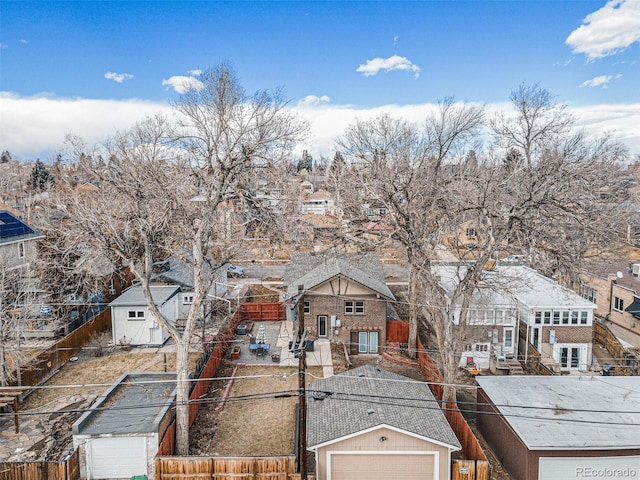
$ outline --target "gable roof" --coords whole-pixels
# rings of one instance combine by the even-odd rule
[[[637,449],[640,436],[640,377],[634,376],[589,377],[579,376],[480,376],[475,379],[500,413],[530,450],[619,449]]]
[[[9,243],[21,241],[29,239],[37,239],[42,238],[45,236],[38,231],[32,228],[26,223],[5,209],[0,212],[0,244],[5,243]]]
[[[307,442],[309,449],[381,426],[388,426],[437,442],[455,450],[461,449],[457,439],[427,384],[371,366],[364,366],[310,383],[308,387],[307,416]]]
[[[147,304],[141,285],[134,285],[126,290],[118,297],[111,302],[108,306],[146,306]],[[175,285],[165,286],[154,286],[150,286],[151,294],[155,304],[160,307],[181,290],[179,286]]]
[[[338,252],[333,249],[323,253],[295,253],[291,255],[291,260],[284,273],[283,282],[287,288],[286,297],[290,298],[298,293],[298,285],[304,285],[305,289],[309,290],[339,275],[347,277],[389,299],[395,300],[394,296],[385,283],[384,271],[377,257],[370,253],[352,253]]]

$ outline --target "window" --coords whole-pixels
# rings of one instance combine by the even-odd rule
[[[144,321],[145,319],[145,312],[143,311],[128,311],[128,320],[131,321]]]
[[[571,324],[573,325],[577,325],[578,323],[578,318],[579,312],[575,311],[572,311],[571,314]]]
[[[544,323],[545,325],[549,325],[551,320],[551,312],[549,311],[545,311],[544,314]]]
[[[184,294],[183,297],[183,305],[189,305],[193,303],[194,294]]]
[[[489,348],[489,343],[478,343],[474,344],[474,350],[477,352],[488,352],[490,347]]]
[[[568,325],[569,321],[569,312],[567,311],[563,311],[562,314],[562,324],[564,325]]]
[[[623,311],[624,307],[624,302],[622,298],[618,297],[614,297],[614,310],[621,311]]]
[[[582,325],[586,325],[588,322],[588,312],[586,311],[582,311],[581,313],[580,322]]]
[[[513,338],[514,330],[511,328],[505,328],[504,331],[504,345],[505,349],[512,349],[513,347]]]
[[[590,301],[594,303],[596,303],[597,293],[595,289],[588,287],[585,286],[583,289],[583,297]]]
[[[25,247],[24,242],[20,242],[18,245],[18,252],[19,258],[25,258]]]
[[[580,348],[576,347],[561,347],[560,350],[560,364],[563,369],[572,368],[579,368],[580,352]]]
[[[542,314],[542,312],[536,311],[535,314],[535,324],[541,324]]]
[[[466,236],[469,237],[476,237],[477,233],[475,228],[473,227],[467,227],[466,230]]]
[[[306,314],[310,314],[311,310],[310,305],[310,301],[305,301],[303,302],[304,312]]]
[[[553,324],[555,325],[559,325],[560,323],[560,312],[556,311],[554,311],[553,314]]]
[[[371,331],[369,332],[358,332],[358,353],[378,353],[378,343],[379,333],[376,331]]]
[[[345,301],[345,314],[364,314],[364,301]]]

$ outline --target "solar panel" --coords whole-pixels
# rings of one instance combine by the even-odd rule
[[[0,239],[14,237],[16,236],[34,233],[34,230],[8,212],[4,211],[0,213]]]

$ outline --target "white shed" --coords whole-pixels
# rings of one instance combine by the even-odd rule
[[[128,344],[132,346],[160,346],[169,338],[168,333],[161,328],[159,322],[152,316],[143,293],[141,286],[137,285],[131,287],[108,305],[111,309],[112,317],[112,336],[114,344]],[[164,317],[174,324],[179,317],[181,296],[177,294],[181,291],[180,286],[172,285],[170,286],[150,286],[151,292],[154,302]]]

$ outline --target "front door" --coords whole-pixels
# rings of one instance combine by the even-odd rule
[[[560,347],[560,363],[562,369],[577,369],[580,364],[580,347]]]
[[[321,337],[325,337],[327,336],[328,318],[326,315],[319,315],[317,318],[317,324],[318,322],[317,328],[318,336]]]
[[[540,346],[541,328],[539,327],[534,327],[532,333],[532,338],[531,342],[534,348],[535,348],[540,351]]]

